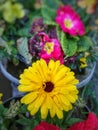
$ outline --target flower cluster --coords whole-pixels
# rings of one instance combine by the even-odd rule
[[[8,60],[13,60],[14,64],[25,63],[26,69],[22,70],[19,78],[19,83],[17,87],[19,93],[23,96],[19,97],[20,101],[12,102],[9,107],[9,109],[4,109],[1,99],[2,95],[0,92],[0,130],[2,124],[2,130],[6,128],[11,129],[16,128],[17,124],[23,125],[27,128],[22,129],[35,130],[59,130],[63,129],[70,130],[98,130],[98,119],[94,113],[89,113],[87,120],[86,118],[87,116],[79,110],[80,113],[76,112],[79,106],[83,110],[87,109],[86,104],[84,100],[79,100],[79,91],[77,86],[81,80],[81,79],[75,77],[81,77],[86,74],[87,69],[93,62],[96,57],[95,56],[94,44],[90,37],[90,31],[88,23],[90,17],[84,13],[85,18],[82,13],[84,12],[80,13],[77,7],[66,4],[66,5],[57,0],[52,1],[42,0],[37,0],[35,4],[31,1],[19,2],[15,0],[3,0],[0,4],[0,17],[4,19],[0,23],[1,27],[0,28],[0,58],[6,56]],[[82,122],[80,118],[73,121],[75,118],[70,119],[72,115],[74,118],[74,112],[81,114],[81,112],[83,117]],[[17,121],[16,120],[12,126],[11,125],[15,116]],[[78,6],[79,2],[82,0],[78,0]],[[25,8],[29,7],[29,9]]]
[[[30,32],[32,36],[28,41],[29,50],[28,51],[31,55],[32,58],[31,59],[37,59],[37,60],[41,58],[45,60],[47,63],[52,59],[56,61],[56,60],[60,60],[60,64],[64,64],[71,68],[73,71],[78,73],[79,74],[82,70],[83,69],[87,67],[89,63],[88,64],[88,60],[89,62],[93,60],[92,55],[93,44],[89,37],[87,36],[86,31],[85,22],[84,24],[79,14],[69,5],[61,5],[54,13],[55,17],[48,23],[47,18],[46,20],[46,24],[44,21],[44,14],[43,17],[34,19],[33,23],[32,23]],[[29,62],[31,65],[32,60]],[[21,56],[25,57],[24,54]],[[85,54],[89,53],[88,54],[88,55]]]

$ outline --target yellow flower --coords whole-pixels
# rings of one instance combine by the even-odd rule
[[[2,104],[1,97],[2,99],[3,94],[1,92],[0,95],[0,104]]]
[[[13,4],[9,1],[7,1],[3,6],[3,16],[6,21],[11,23],[12,22],[17,18],[21,18],[24,17],[25,13],[23,9],[23,6],[19,3],[15,3]]]
[[[80,66],[81,68],[85,68],[87,65],[86,59],[87,58],[84,57],[80,58]]]
[[[72,109],[72,103],[75,103],[78,98],[77,93],[78,95],[78,91],[76,85],[78,82],[78,81],[75,77],[73,72],[67,67],[62,64],[63,65],[61,65],[59,60],[55,62],[55,61],[52,60],[47,64],[45,60],[41,59],[36,62],[32,64],[32,66],[27,69],[24,70],[23,74],[20,75],[20,85],[18,86],[18,90],[22,92],[29,92],[23,98],[22,96],[21,102],[25,104],[28,104],[28,110],[30,111],[31,115],[35,115],[38,111],[39,109],[41,112],[41,116],[44,120],[47,116],[48,112],[50,112],[50,116],[53,118],[56,114],[57,115],[59,119],[63,118],[63,110],[66,111],[68,111]]]

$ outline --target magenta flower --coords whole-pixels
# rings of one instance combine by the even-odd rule
[[[45,33],[41,34],[43,35],[43,39],[41,44],[42,44],[43,47],[39,55],[39,56],[45,60],[47,61],[45,62],[49,62],[50,59],[59,60],[60,60],[61,63],[64,63],[64,60],[63,55],[64,55],[62,50],[61,49],[60,43],[59,42],[57,38],[49,38]]]
[[[70,5],[65,5],[67,6],[59,7],[61,8],[57,10],[57,14],[56,21],[60,26],[64,32],[68,33],[73,36],[80,35],[80,36],[84,35],[85,31],[85,27],[79,16],[73,9]]]
[[[62,50],[59,42],[57,38],[51,38],[43,32],[39,33],[34,37],[37,39],[32,38],[34,39],[31,38],[29,42],[30,42],[29,46],[30,52],[33,56],[36,56],[43,59],[48,63],[50,59],[56,60],[60,60],[60,63],[63,64],[64,62],[64,54]],[[40,50],[37,50],[38,49]]]

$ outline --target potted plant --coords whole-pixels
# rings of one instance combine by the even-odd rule
[[[12,60],[12,56],[15,64],[18,64],[18,62],[23,62],[24,65],[25,63],[25,69],[29,66],[31,66],[32,62],[36,62],[37,60],[44,59],[48,65],[49,61],[53,59],[55,61],[59,60],[61,65],[62,64],[68,67],[73,71],[80,81],[80,84],[77,84],[78,88],[82,88],[85,84],[89,82],[93,74],[95,67],[94,60],[95,62],[96,56],[95,46],[90,36],[90,27],[88,23],[89,23],[90,15],[86,14],[84,10],[76,6],[75,3],[69,3],[73,5],[72,6],[67,4],[65,4],[58,0],[59,1],[52,1],[48,2],[45,0],[41,0],[43,1],[37,1],[37,3],[33,4],[32,3],[32,8],[28,8],[29,6],[28,7],[25,3],[21,1],[26,10],[26,13],[22,19],[14,21],[14,23],[9,26],[9,35],[7,35],[8,31],[8,29],[5,29],[2,35],[1,43],[3,44],[3,51],[5,51],[6,52],[2,54],[9,54],[7,58],[8,59]],[[11,80],[15,89],[19,82],[19,81],[5,70],[1,62],[1,70],[7,78]],[[6,39],[10,41],[10,45],[6,44],[6,40],[3,40]],[[17,92],[17,88],[15,92],[16,94]],[[16,27],[14,25],[17,23]],[[20,74],[24,71],[22,70]],[[34,11],[33,13],[31,12]]]

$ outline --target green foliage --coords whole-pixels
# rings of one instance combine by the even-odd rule
[[[28,41],[27,37],[24,37],[20,38],[17,42],[17,48],[20,55],[21,53],[21,57],[22,55],[25,59],[27,64],[30,64],[32,59],[32,57],[30,53],[29,52],[28,45]]]
[[[91,102],[93,106],[93,110],[97,115],[98,117],[98,100],[95,95],[94,93],[91,100]]]
[[[42,0],[42,4],[46,5],[53,9],[57,9],[59,5],[61,2],[60,0],[52,0],[46,1],[48,0]]]
[[[93,44],[90,38],[86,36],[80,37],[80,40],[78,42],[78,46],[77,51],[80,52],[84,52],[90,49],[90,48]]]
[[[12,58],[11,61],[14,57],[15,60],[17,54],[17,50],[14,46],[14,42],[12,41],[6,42],[8,41],[6,41],[1,38],[0,39],[0,58],[1,60],[3,56],[4,58],[4,56],[8,58],[8,59],[11,58]]]
[[[53,21],[56,15],[56,14],[55,10],[54,10],[46,5],[43,5],[41,9],[42,16],[44,19],[45,20]]]
[[[1,38],[0,39],[0,47],[2,48],[6,48],[7,53],[10,55],[11,55],[11,50],[9,46],[8,47],[8,42],[7,42]]]
[[[0,27],[0,36],[3,34],[4,30],[4,28],[2,27]]]
[[[33,122],[31,120],[25,117],[21,117],[21,119],[18,119],[17,122],[18,123],[24,126],[27,126],[25,125],[29,126],[31,126],[29,125]]]
[[[70,126],[78,122],[80,122],[84,120],[80,118],[70,118],[70,119],[66,121],[66,125],[69,126]]]
[[[21,29],[18,31],[18,36],[25,37],[30,37],[32,35],[29,33],[30,29],[29,27],[25,27]]]
[[[44,24],[48,25],[49,26],[56,26],[58,25],[54,22],[50,20],[51,21],[47,20],[44,20]]]
[[[63,50],[66,56],[68,57],[72,56],[76,53],[77,49],[77,41],[75,39],[71,38],[68,39],[66,36],[66,35],[63,31],[61,34],[61,41],[60,42]]]

